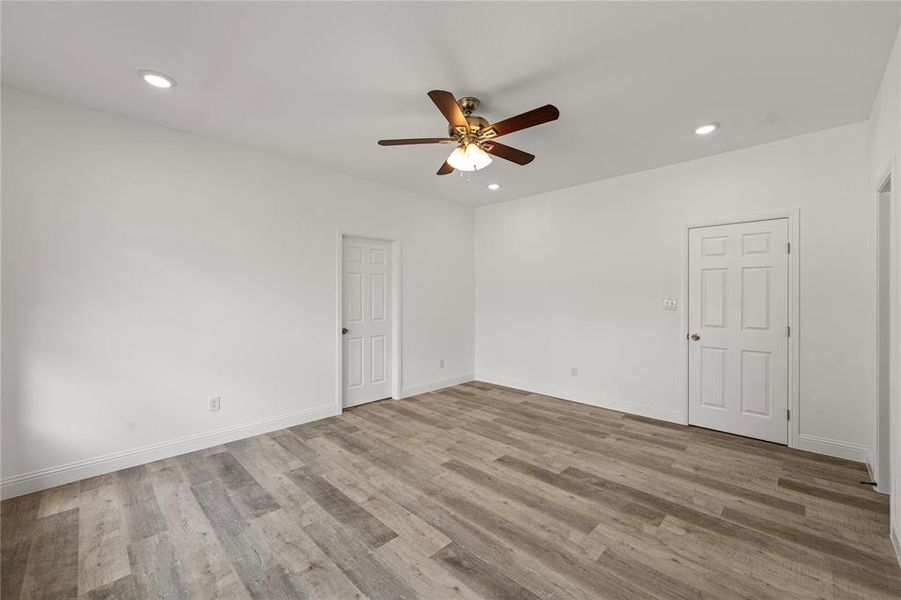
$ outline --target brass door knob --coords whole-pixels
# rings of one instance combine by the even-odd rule
[[[699,341],[701,338],[700,334],[696,333],[692,334],[691,333],[690,339],[693,341]]]

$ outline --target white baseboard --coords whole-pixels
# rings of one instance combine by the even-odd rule
[[[683,416],[680,410],[673,410],[663,409],[646,404],[622,401],[614,401],[593,395],[567,389],[562,387],[500,377],[479,373],[475,379],[485,382],[580,403],[675,423],[684,424]]]
[[[424,383],[410,385],[402,388],[402,397],[408,397],[468,382],[473,380],[475,375],[471,372],[461,374]]]
[[[281,416],[223,428],[216,430],[87,459],[0,479],[0,498],[5,499],[26,494],[119,470],[195,451],[336,415],[336,406],[332,403],[286,414]]]
[[[870,481],[876,481],[877,485],[873,487],[873,490],[878,493],[886,495],[890,495],[889,482],[883,481],[879,481],[875,464],[873,453],[868,450],[867,453],[867,459],[865,464],[868,472]]]
[[[890,538],[900,567],[901,565],[901,533],[899,533],[898,529],[893,526],[891,529]]]
[[[802,433],[799,437],[799,449],[864,463],[870,470],[869,459],[870,452],[868,447],[860,445],[837,440],[830,439]]]

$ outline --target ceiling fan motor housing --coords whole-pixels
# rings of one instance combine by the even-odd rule
[[[475,132],[489,125],[489,122],[484,118],[473,114],[478,108],[480,104],[480,99],[471,96],[467,96],[461,98],[457,101],[472,131]],[[454,137],[457,133],[453,126],[449,126],[449,134]]]
[[[489,122],[483,117],[475,115],[464,115],[472,131],[476,132],[488,126]],[[457,133],[453,126],[449,126],[448,130],[450,135],[454,137]]]

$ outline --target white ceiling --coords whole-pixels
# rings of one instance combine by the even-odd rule
[[[898,26],[899,2],[816,2],[404,3],[128,2],[58,3],[2,2],[2,81],[6,85],[298,159],[303,162],[443,198],[476,205],[516,198],[867,119]],[[482,98],[480,114],[493,121],[551,102],[561,110],[561,120],[503,138],[503,142],[538,155],[533,163],[522,168],[498,159],[468,183],[455,175],[439,177],[434,174],[450,151],[446,145],[379,148],[379,138],[441,136],[447,126],[425,93],[436,88]],[[165,93],[148,88],[135,74],[139,68],[157,69],[177,78],[178,87]],[[725,126],[710,138],[694,137],[692,128],[713,119]],[[499,192],[487,192],[485,184],[497,181],[504,186]]]

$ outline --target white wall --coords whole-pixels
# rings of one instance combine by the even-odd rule
[[[872,445],[875,402],[875,325],[874,204],[867,199],[867,126],[860,123],[716,156],[476,209],[476,378],[678,422],[684,418],[684,396],[679,392],[684,368],[680,351],[686,336],[680,328],[680,313],[660,310],[663,296],[680,296],[680,227],[685,220],[800,208],[800,416],[801,447],[864,460]],[[578,378],[570,377],[570,366],[578,367]]]
[[[892,201],[893,221],[895,232],[892,251],[895,257],[901,256],[901,170],[898,163],[901,158],[901,58],[901,30],[899,30],[891,56],[888,62],[879,92],[874,102],[868,126],[869,177],[868,190],[870,198],[874,197],[886,174],[891,171],[893,187]],[[901,353],[901,307],[901,289],[899,285],[899,275],[896,266],[892,287],[892,319],[890,344],[891,366],[890,444],[891,466],[891,521],[893,541],[901,561],[901,370],[899,357]]]
[[[2,474],[6,496],[175,453],[335,413],[336,239],[338,227],[403,237],[404,387],[415,390],[447,380],[471,379],[473,368],[473,210],[244,149],[3,88],[2,100],[3,192],[2,253]],[[222,411],[209,413],[207,399],[221,394]]]

